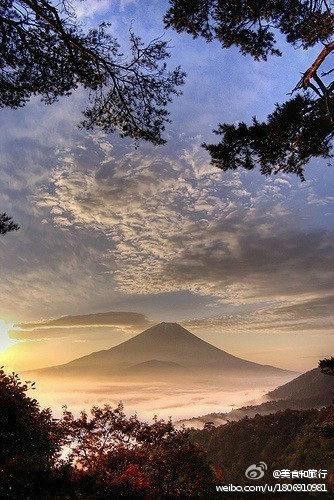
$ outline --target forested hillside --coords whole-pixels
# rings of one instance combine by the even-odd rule
[[[214,468],[222,484],[248,484],[249,480],[245,476],[245,470],[253,463],[265,462],[268,466],[268,471],[264,478],[264,482],[275,482],[271,472],[276,469],[304,470],[313,469],[328,469],[328,484],[333,486],[334,474],[334,407],[330,406],[320,410],[287,410],[268,415],[258,415],[253,418],[246,417],[236,422],[230,422],[217,428],[208,426],[203,430],[192,430],[191,434],[193,441],[203,447],[207,453],[208,459]]]

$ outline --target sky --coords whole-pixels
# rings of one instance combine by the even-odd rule
[[[139,144],[97,131],[85,131],[78,128],[86,98],[81,90],[50,107],[33,98],[25,108],[0,111],[0,210],[9,212],[22,228],[0,239],[0,359],[15,369],[35,368],[68,361],[80,355],[117,344],[156,322],[176,320],[204,339],[234,354],[256,361],[302,371],[316,366],[318,359],[333,352],[333,167],[325,160],[315,160],[306,168],[306,182],[285,174],[267,178],[256,172],[222,172],[212,167],[208,156],[201,146],[204,141],[216,141],[212,131],[219,122],[249,121],[253,115],[263,119],[272,110],[275,102],[282,102],[312,59],[312,53],[294,50],[280,41],[285,56],[260,63],[239,54],[236,49],[224,50],[217,44],[163,30],[162,19],[168,2],[100,1],[77,3],[78,16],[86,27],[109,19],[112,31],[125,46],[129,27],[147,41],[161,35],[170,41],[170,68],[180,64],[187,74],[183,95],[170,104],[171,120],[165,134],[167,142],[164,146]],[[95,313],[110,312],[103,325]],[[53,324],[50,320],[64,316],[76,317]],[[120,318],[114,311],[126,311]]]

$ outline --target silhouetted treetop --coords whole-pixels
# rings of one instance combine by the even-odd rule
[[[186,32],[195,37],[201,36],[208,41],[218,40],[225,49],[236,45],[242,54],[251,56],[256,60],[266,60],[270,55],[281,56],[282,53],[277,42],[279,33],[285,36],[288,43],[301,50],[306,50],[319,45],[319,50],[310,67],[306,69],[301,78],[297,74],[295,88],[291,89],[292,97],[285,103],[277,105],[273,113],[268,116],[267,121],[259,123],[255,117],[251,125],[240,123],[236,125],[220,124],[215,132],[222,137],[218,144],[203,145],[211,155],[213,164],[224,170],[242,167],[250,170],[258,166],[263,174],[276,173],[280,171],[297,174],[302,180],[305,165],[313,157],[330,157],[334,120],[334,83],[332,77],[334,68],[328,65],[328,57],[334,52],[334,23],[333,0],[270,0],[261,2],[257,0],[170,0],[170,8],[165,17],[166,27],[173,27],[179,32]],[[284,76],[278,75],[283,80]]]
[[[130,49],[128,58],[123,54],[116,38],[108,33],[109,23],[102,23],[96,28],[83,31],[70,4],[65,1],[54,3],[44,0],[3,0],[0,9],[0,106],[15,108],[22,106],[34,95],[40,95],[46,103],[51,104],[61,96],[70,95],[79,85],[90,91],[90,104],[84,113],[83,127],[90,128],[97,126],[107,132],[117,131],[122,137],[127,136],[137,139],[144,139],[159,145],[164,142],[162,135],[168,116],[166,107],[172,96],[179,93],[178,87],[184,82],[184,73],[178,68],[168,72],[165,60],[169,56],[167,42],[157,39],[146,45],[130,31]]]
[[[127,496],[141,498],[145,497],[158,498],[162,496],[179,497],[203,496],[209,492],[213,477],[205,456],[200,448],[190,441],[189,433],[185,429],[177,430],[170,421],[165,421],[155,418],[152,423],[141,422],[136,415],[128,416],[124,413],[123,407],[120,403],[116,408],[106,405],[102,407],[93,407],[89,413],[83,411],[77,419],[70,411],[65,411],[61,424],[68,437],[69,461],[78,480],[77,487],[78,498],[106,498]]]
[[[333,356],[329,358],[325,358],[319,361],[319,367],[322,373],[330,375],[334,375],[334,358]]]
[[[300,94],[280,105],[277,104],[273,113],[269,115],[266,122],[259,122],[255,117],[251,126],[241,122],[237,125],[229,124],[220,124],[215,133],[223,138],[219,144],[204,144],[204,148],[209,151],[212,159],[212,164],[223,170],[233,170],[242,167],[250,171],[259,165],[261,173],[267,175],[280,172],[295,173],[304,181],[304,166],[314,156],[327,158],[331,157],[331,141],[333,137],[333,125],[327,116],[325,102],[321,99],[315,99],[307,92],[305,95]]]
[[[217,39],[225,49],[236,44],[243,54],[249,54],[256,59],[265,59],[270,55],[282,55],[276,41],[278,31],[285,35],[287,41],[298,47],[309,48],[320,42],[327,43],[333,34],[334,26],[334,17],[329,6],[332,3],[321,0],[267,0],[261,2],[257,0],[170,0],[170,8],[165,17],[165,22],[168,27],[173,26],[179,33],[184,31],[195,37],[201,36],[210,41]]]
[[[15,373],[6,374],[1,367],[0,372],[0,498],[42,498],[41,489],[48,486],[48,479],[52,473],[53,469],[61,448],[61,430],[52,416],[50,410],[46,409],[41,410],[37,401],[27,395],[27,391],[34,388],[34,383],[22,382]]]
[[[14,231],[19,229],[19,225],[15,223],[12,219],[12,217],[8,216],[7,213],[3,212],[5,213],[0,213],[0,235],[3,235],[9,232]]]

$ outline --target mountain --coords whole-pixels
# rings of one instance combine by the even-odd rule
[[[301,375],[289,382],[268,393],[268,397],[272,400],[284,399],[307,400],[317,402],[321,400],[323,404],[330,404],[334,398],[334,376],[326,375],[321,372],[319,368],[315,368]]]
[[[132,374],[136,371],[140,372],[167,375],[171,373],[184,373],[189,370],[189,376],[194,376],[194,371],[199,376],[213,372],[220,375],[247,376],[251,375],[262,377],[269,376],[291,378],[291,372],[267,365],[262,365],[236,357],[204,341],[176,323],[161,323],[150,328],[130,339],[118,345],[107,350],[98,351],[65,364],[37,371],[39,374],[52,375],[58,375],[99,377],[115,375],[126,376],[127,371]]]
[[[161,378],[161,375],[165,376],[173,377],[184,376],[186,377],[192,374],[191,370],[177,363],[173,362],[164,361],[156,360],[152,360],[132,365],[124,370],[124,375],[128,377],[140,378],[147,377],[151,379],[157,377]]]

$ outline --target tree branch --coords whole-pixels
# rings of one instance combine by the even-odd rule
[[[317,57],[313,63],[307,70],[297,85],[295,90],[303,88],[306,89],[309,85],[311,80],[316,74],[319,68],[324,61],[331,52],[334,51],[334,40],[332,43],[326,44]]]

